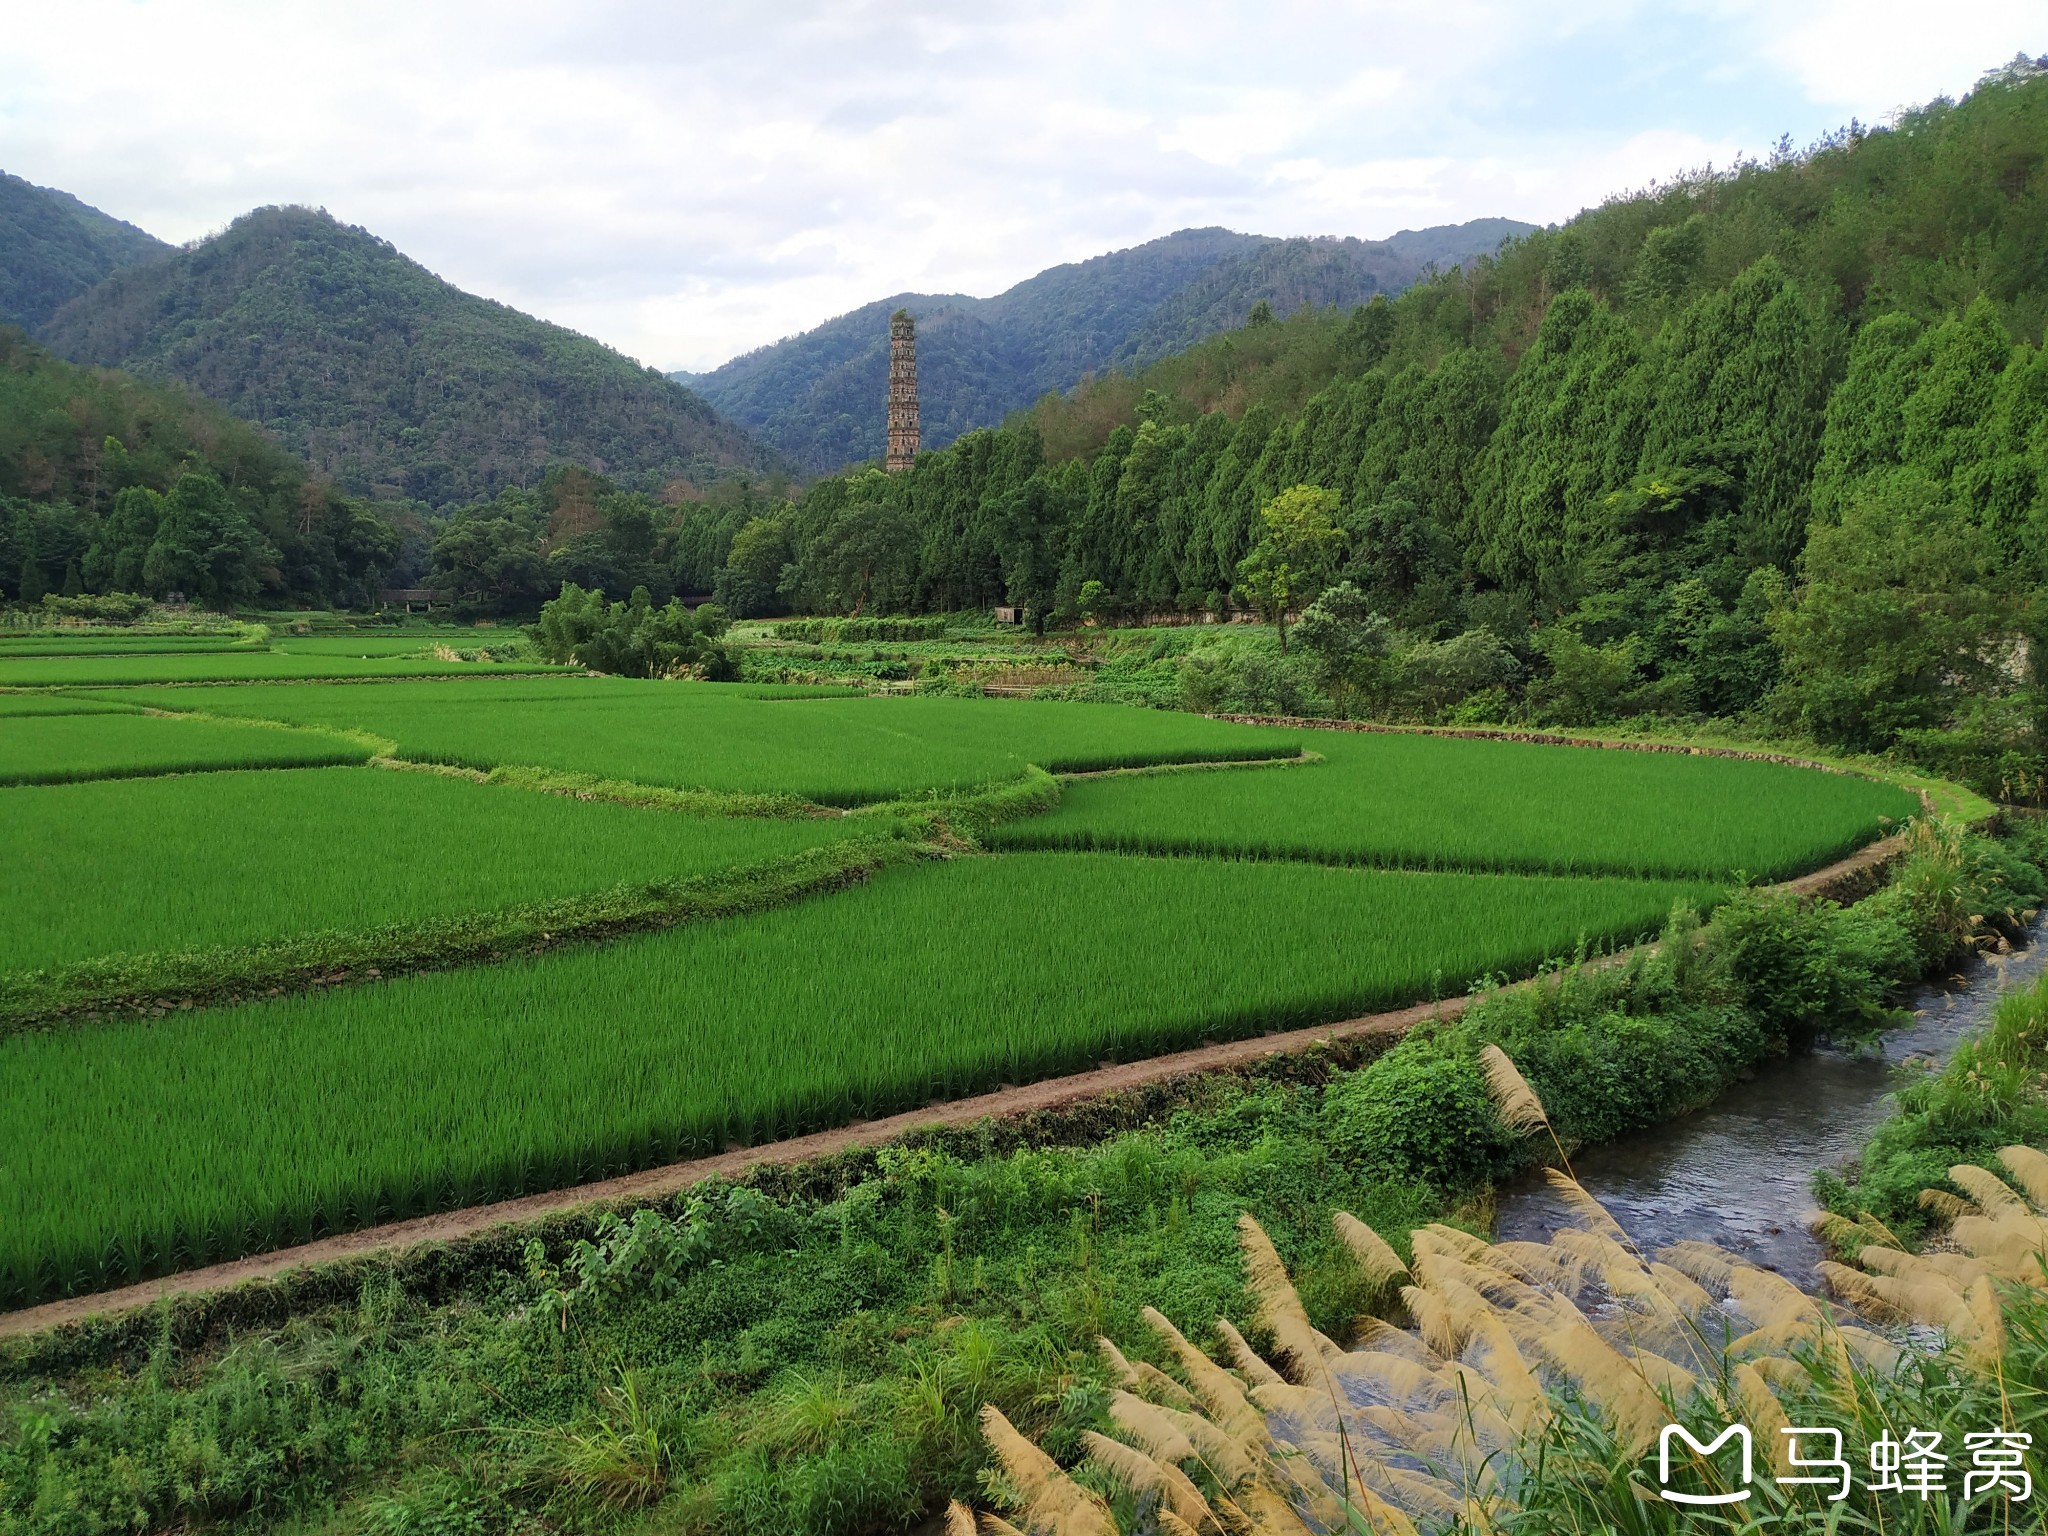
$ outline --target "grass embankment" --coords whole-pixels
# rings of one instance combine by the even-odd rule
[[[365,730],[395,742],[401,757],[480,769],[519,764],[677,788],[795,795],[843,807],[919,793],[950,793],[1019,776],[1032,764],[1059,772],[1170,762],[1272,757],[1299,751],[1298,736],[1182,715],[1105,706],[953,699],[840,698],[834,690],[771,691],[762,687],[578,678],[500,682],[482,689],[469,681],[355,686],[346,689],[262,688],[123,692],[116,697],[161,707]]]
[[[1758,761],[1557,747],[1407,734],[1321,732],[1299,738],[1325,761],[1287,770],[1129,778],[1070,784],[1053,814],[996,833],[998,846],[1251,856],[1407,867],[1528,870],[1661,876],[1708,875],[1774,879],[1800,873],[1853,850],[1920,809],[1911,793],[1869,780]]]
[[[129,712],[45,713],[12,722],[0,737],[0,786],[55,785],[94,780],[239,769],[294,767],[365,763],[374,749],[364,740],[317,730],[280,728],[226,720],[170,718]],[[124,856],[137,864],[136,877],[162,878],[162,869],[146,869],[147,850],[137,844]]]
[[[732,819],[660,814],[483,784],[446,774],[339,767],[303,771],[212,774],[16,789],[0,795],[0,846],[8,851],[13,919],[0,933],[0,974],[63,967],[106,957],[183,956],[193,972],[244,973],[235,951],[349,938],[367,954],[378,953],[377,929],[418,937],[438,921],[515,910],[575,895],[604,892],[616,903],[644,890],[858,836],[887,836],[887,827],[865,819]],[[291,738],[300,733],[243,729],[239,734]],[[201,722],[150,722],[190,730]]]
[[[1271,1064],[1270,1075],[1196,1082],[1026,1126],[998,1126],[693,1192],[608,1230],[574,1220],[192,1302],[86,1333],[17,1344],[0,1401],[25,1428],[0,1443],[0,1505],[27,1531],[80,1536],[203,1523],[343,1532],[546,1527],[735,1536],[861,1536],[908,1529],[951,1497],[985,1501],[979,1410],[993,1403],[1064,1463],[1081,1456],[1083,1431],[1114,1431],[1109,1398],[1119,1381],[1090,1341],[1109,1334],[1155,1367],[1180,1368],[1138,1314],[1148,1303],[1195,1330],[1227,1316],[1267,1343],[1238,1252],[1238,1217],[1254,1214],[1292,1274],[1308,1322],[1343,1344],[1385,1294],[1331,1227],[1340,1208],[1394,1237],[1432,1216],[1483,1222],[1483,1178],[1540,1160],[1540,1146],[1499,1124],[1476,1055],[1490,1041],[1520,1052],[1566,1143],[1643,1126],[1698,1102],[1820,1020],[1856,1021],[1956,939],[1953,920],[2040,897],[2040,873],[1977,842],[1922,840],[1889,892],[1845,911],[1753,893],[1633,965],[1480,1000],[1457,1029],[1426,1032],[1358,1071],[1323,1058]],[[1934,1375],[1924,1419],[1890,1396],[1894,1424],[1981,1427],[1983,1402]],[[1589,1530],[1649,1511],[1620,1479]],[[1604,1446],[1595,1437],[1553,1464],[1576,1476]],[[1227,1341],[1203,1330],[1195,1339],[1220,1356]]]
[[[993,1086],[1262,1029],[1311,1024],[1458,989],[1479,973],[1528,967],[1584,939],[1627,939],[1656,926],[1675,901],[1712,900],[1710,886],[1401,873],[1029,854],[893,870],[833,899],[539,959],[139,1023],[11,1036],[0,1047],[0,1293],[20,1303],[276,1246],[385,1219],[571,1184]]]
[[[300,655],[237,648],[212,654],[0,656],[0,687],[121,687],[153,685],[399,677],[434,677],[474,672],[483,675],[563,673],[574,669],[535,662],[479,663],[433,659]]]

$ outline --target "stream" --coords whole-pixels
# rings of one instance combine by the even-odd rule
[[[1960,972],[1962,984],[1922,985],[1908,998],[1912,1021],[1856,1049],[1818,1048],[1809,1055],[1770,1063],[1699,1111],[1575,1155],[1572,1170],[1646,1253],[1683,1238],[1711,1241],[1809,1289],[1824,1252],[1801,1220],[1814,1206],[1810,1179],[1816,1170],[1849,1162],[1889,1112],[1893,1068],[1910,1059],[1944,1062],[1962,1036],[1986,1025],[2005,990],[2032,982],[2048,965],[2048,916],[2036,921],[2025,948],[1972,960]],[[1538,1177],[1506,1186],[1499,1195],[1496,1238],[1544,1241],[1560,1226],[1575,1225],[1563,1204]]]

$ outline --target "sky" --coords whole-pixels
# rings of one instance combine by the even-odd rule
[[[1270,235],[1363,236],[1494,215],[1556,223],[1616,192],[1888,114],[1971,83],[2018,52],[2048,54],[2048,11],[2039,0],[1436,0],[928,3],[377,0],[67,0],[19,10],[0,31],[0,169],[62,189],[175,243],[203,238],[256,205],[307,203],[377,233],[451,282],[591,335],[654,367],[701,369],[899,291],[994,293],[1047,267],[1204,224]]]

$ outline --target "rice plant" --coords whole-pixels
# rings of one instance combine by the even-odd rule
[[[0,692],[0,718],[14,718],[45,715],[132,714],[138,712],[135,706],[119,702],[100,700],[62,692]]]
[[[626,885],[675,881],[886,828],[846,819],[728,820],[671,814],[476,783],[442,774],[339,767],[304,771],[221,773],[12,789],[0,794],[0,857],[10,872],[10,920],[0,927],[0,971],[62,966],[100,957],[270,944],[308,934],[414,924]],[[226,726],[243,737],[291,742],[306,733]],[[145,720],[145,724],[204,731],[206,722]]]
[[[406,676],[441,676],[464,673],[547,673],[571,670],[536,662],[475,663],[426,658],[301,655],[237,647],[200,653],[142,654],[0,655],[0,687],[101,687],[253,681]]]
[[[362,763],[372,754],[370,744],[318,730],[284,730],[225,720],[171,718],[130,712],[64,714],[46,713],[11,721],[0,735],[0,785],[56,785],[88,780],[232,769]]]
[[[1481,973],[1525,970],[1588,939],[1629,939],[1658,926],[1676,901],[1709,902],[1713,888],[1669,883],[1390,873],[1305,866],[1041,854],[895,868],[861,887],[773,912],[532,959],[128,1024],[8,1036],[0,1054],[0,1301],[81,1291],[412,1214],[554,1188],[1060,1072],[1457,993]]]
[[[936,698],[799,697],[752,686],[578,678],[360,685],[340,690],[293,687],[147,691],[121,696],[163,707],[364,730],[393,741],[404,757],[477,768],[527,765],[681,788],[793,793],[825,804],[848,805],[1014,779],[1031,763],[1057,772],[1175,762],[1256,758],[1297,753],[1298,734],[1239,726],[1184,714],[1088,704]]]
[[[1230,773],[1107,779],[1069,785],[1057,812],[998,833],[1000,846],[1220,854],[1425,868],[1539,869],[1588,874],[1789,876],[1845,854],[1919,811],[1907,791],[1861,778],[1752,760],[1586,749],[1417,735],[1330,733],[1312,739],[1323,763]]]

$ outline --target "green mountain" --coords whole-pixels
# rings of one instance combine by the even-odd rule
[[[703,375],[673,374],[808,470],[822,471],[881,455],[889,314],[900,306],[917,315],[923,436],[933,448],[1103,370],[1143,364],[1234,325],[1261,300],[1281,315],[1305,305],[1349,307],[1406,288],[1431,268],[1470,258],[1534,227],[1506,219],[1487,219],[1368,241],[1352,239],[1279,240],[1213,228],[1182,231],[1129,249],[1049,269],[992,298],[904,293],[877,301],[798,336],[758,349]]]
[[[0,171],[0,324],[31,330],[41,325],[57,308],[120,269],[145,262],[170,251],[170,247],[139,228],[113,218],[62,191],[38,186]]]
[[[158,261],[124,270],[63,306],[40,328],[39,338],[62,357],[186,383],[271,432],[318,473],[361,495],[412,498],[436,505],[476,500],[537,479],[552,463],[573,462],[648,490],[679,478],[700,485],[728,474],[772,468],[771,457],[692,391],[586,337],[453,287],[369,233],[308,208],[276,207],[246,214],[219,235]]]

